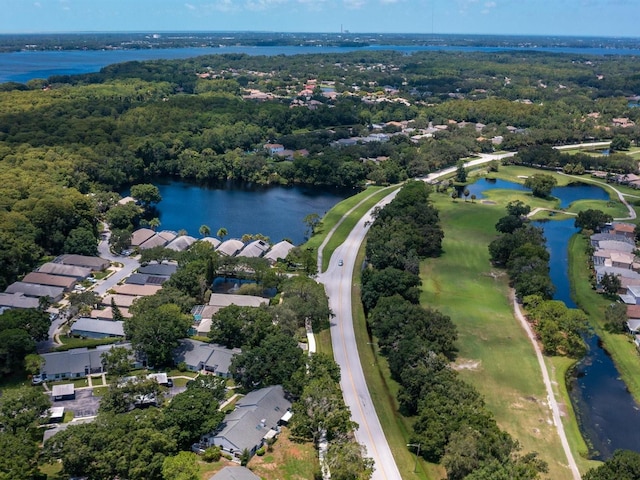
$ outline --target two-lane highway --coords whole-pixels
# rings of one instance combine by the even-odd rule
[[[353,325],[352,310],[352,279],[357,255],[372,219],[369,212],[358,222],[345,241],[333,254],[327,271],[319,275],[318,280],[325,285],[325,289],[329,298],[330,307],[335,316],[330,323],[334,357],[341,370],[341,387],[346,404],[350,407],[352,418],[359,426],[355,433],[357,441],[365,447],[367,456],[372,457],[375,463],[374,480],[400,480],[401,477],[376,413],[367,386],[359,358]],[[376,205],[382,206],[391,201],[396,195],[397,189]],[[342,266],[338,265],[342,259]]]

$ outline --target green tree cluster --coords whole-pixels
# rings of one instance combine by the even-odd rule
[[[553,300],[543,300],[540,296],[533,295],[524,298],[523,302],[526,309],[528,319],[533,325],[535,331],[543,346],[544,353],[548,355],[564,355],[574,358],[581,358],[586,352],[586,346],[581,336],[587,331],[588,321],[585,313],[578,309],[568,309],[564,302]]]
[[[406,183],[391,203],[384,208],[375,212],[375,219],[371,227],[366,248],[366,252],[369,262],[377,269],[383,269],[387,267],[418,273],[419,259],[438,255],[441,251],[441,245],[443,233],[439,223],[438,213],[429,199],[430,188],[423,182],[417,180]]]
[[[9,309],[0,316],[0,375],[4,376],[25,371],[25,357],[36,353],[36,342],[47,339],[50,323],[49,314],[38,309]]]

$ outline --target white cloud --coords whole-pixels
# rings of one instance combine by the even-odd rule
[[[491,10],[496,8],[497,6],[497,2],[493,1],[487,1],[486,3],[485,1],[484,7],[481,11],[482,14],[488,14],[492,11]]]
[[[40,2],[35,2],[34,5],[35,7],[40,8],[42,6]]]
[[[185,7],[189,10],[196,10],[196,7],[193,5],[188,3],[184,3]]]
[[[343,2],[346,8],[351,9],[359,9],[365,5],[365,0],[343,0]]]

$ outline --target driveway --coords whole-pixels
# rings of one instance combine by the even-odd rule
[[[105,224],[105,231],[98,246],[99,256],[108,260],[121,264],[123,267],[110,267],[116,271],[107,278],[96,283],[92,289],[96,293],[103,297],[108,291],[133,273],[140,265],[137,259],[129,256],[113,255],[110,250],[109,245],[109,240],[111,233]]]

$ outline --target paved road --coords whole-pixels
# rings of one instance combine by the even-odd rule
[[[357,254],[372,219],[369,212],[360,219],[343,244],[334,251],[327,271],[318,276],[318,280],[325,285],[325,289],[329,298],[330,307],[335,316],[332,320],[331,331],[334,357],[341,370],[341,386],[345,402],[351,410],[352,418],[359,426],[355,433],[357,441],[367,449],[367,455],[375,461],[374,480],[389,479],[400,480],[401,477],[373,405],[361,366],[353,327],[351,290],[353,273]],[[376,205],[382,206],[391,201],[396,195],[397,189]],[[339,259],[343,259],[343,266],[338,265]]]
[[[114,287],[119,282],[132,274],[140,265],[136,258],[112,254],[109,247],[109,240],[111,233],[107,227],[98,246],[99,256],[108,260],[122,264],[122,268],[117,268],[115,272],[107,278],[99,282],[93,287],[93,291],[99,295],[104,296],[108,290]]]

